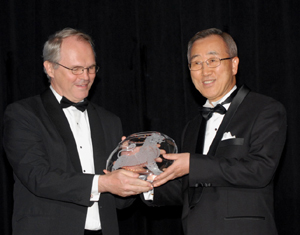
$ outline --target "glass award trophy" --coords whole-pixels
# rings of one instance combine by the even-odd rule
[[[110,155],[107,161],[106,169],[110,171],[121,169],[132,171],[140,174],[140,179],[152,181],[150,175],[158,175],[163,172],[163,169],[171,165],[173,161],[163,158],[162,154],[167,153],[177,153],[178,151],[175,141],[163,133],[155,132],[147,131],[149,132],[143,132],[135,133],[129,136],[124,140],[120,142]]]

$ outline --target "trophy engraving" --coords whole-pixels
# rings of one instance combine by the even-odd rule
[[[141,132],[130,135],[125,140],[121,141],[115,149],[110,155],[107,162],[106,170],[113,171],[119,169],[124,169],[136,172],[140,174],[140,178],[146,180],[149,175],[158,175],[162,173],[164,168],[166,168],[173,163],[171,161],[163,158],[162,154],[167,153],[177,153],[177,146],[174,140],[164,134],[157,132],[152,132]]]

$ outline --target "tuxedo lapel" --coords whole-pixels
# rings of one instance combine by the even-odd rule
[[[75,140],[67,119],[57,100],[54,95],[50,89],[47,90],[41,94],[41,98],[46,111],[50,117],[57,129],[65,144],[69,154],[70,159],[74,167],[77,172],[82,172],[82,170],[79,157]]]
[[[232,118],[236,112],[238,108],[244,99],[250,91],[250,90],[248,87],[244,86],[242,86],[232,101],[230,106],[224,117],[224,118],[220,126],[212,143],[208,152],[208,155],[210,155],[214,156],[218,146],[224,133]]]
[[[196,148],[196,153],[201,154],[203,154],[204,144],[205,137],[206,127],[207,122],[206,119],[202,118],[202,119],[199,131],[197,143]]]
[[[203,148],[204,138],[206,125],[206,121],[201,115],[197,115],[186,127],[184,131],[184,136],[182,144],[182,148],[184,146],[186,147],[181,150],[184,152],[197,153],[202,154]],[[185,193],[189,196],[183,200],[185,200],[185,202],[183,202],[188,204],[190,209],[194,207],[200,199],[202,188],[201,186],[197,187],[197,188],[193,186],[189,187],[189,178],[184,176],[182,180],[183,184],[183,189],[186,189]],[[182,215],[187,215],[188,211],[184,211]]]
[[[181,144],[182,148],[182,152],[188,152],[195,153],[196,151],[197,146],[197,142],[199,134],[201,123],[203,119],[202,119],[201,115],[197,115],[194,119],[189,122],[189,123],[185,128],[183,132],[183,136]]]
[[[104,131],[102,126],[101,119],[98,114],[94,106],[90,103],[89,104],[87,109],[88,113],[91,132],[91,136],[93,148],[93,152],[95,169],[95,173],[98,174],[104,173],[101,171],[106,168],[105,161],[103,161],[103,157],[108,157],[106,153],[106,148]]]

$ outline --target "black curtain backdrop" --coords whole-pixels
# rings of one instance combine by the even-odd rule
[[[46,76],[43,72],[42,48],[49,35],[66,27],[81,29],[92,36],[96,44],[97,62],[101,67],[89,97],[93,101],[121,117],[125,135],[140,131],[156,130],[169,135],[180,145],[181,132],[186,122],[196,114],[198,105],[205,101],[192,85],[187,65],[186,50],[189,39],[198,31],[212,27],[217,27],[231,34],[238,45],[240,62],[238,77],[238,84],[246,84],[253,90],[272,97],[282,102],[287,109],[288,117],[288,129],[286,146],[275,179],[275,212],[279,235],[300,234],[300,145],[298,137],[300,112],[296,105],[300,103],[299,94],[299,40],[300,5],[297,0],[271,0],[267,1],[253,0],[150,0],[90,0],[86,1],[78,0],[7,0],[0,3],[0,91],[0,106],[1,134],[3,128],[2,119],[5,108],[10,103],[40,93],[49,86]],[[172,235],[181,235],[180,214],[181,208],[171,207],[148,208],[138,199],[132,207],[119,212],[121,235]],[[7,161],[1,143],[0,172],[1,176],[0,223],[1,234],[11,235],[11,219],[13,204],[13,182],[12,171]]]

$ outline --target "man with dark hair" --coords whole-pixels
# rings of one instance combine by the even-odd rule
[[[40,95],[22,100],[9,105],[6,110],[4,120],[4,145],[8,159],[13,169],[15,182],[14,189],[14,207],[12,227],[14,235],[79,235],[90,234],[119,235],[116,208],[122,208],[130,204],[131,200],[111,195],[115,194],[124,197],[151,190],[152,186],[149,182],[138,179],[138,174],[124,170],[120,170],[103,174],[108,156],[121,139],[122,131],[121,123],[118,117],[93,103],[86,100],[98,70],[95,60],[95,54],[91,37],[75,29],[67,28],[50,37],[45,44],[43,53],[45,70],[51,84],[49,89]]]
[[[208,100],[201,109],[201,113],[189,122],[184,129],[182,137],[182,154],[165,154],[164,157],[175,162],[154,180],[155,185],[153,202],[147,203],[152,205],[183,204],[182,222],[185,235],[247,235],[273,235],[277,234],[276,226],[274,220],[273,197],[273,178],[279,162],[285,140],[286,130],[286,115],[284,107],[278,102],[271,98],[252,92],[245,85],[237,89],[236,78],[239,62],[236,45],[230,35],[214,28],[200,31],[190,40],[188,48],[188,60],[191,77],[196,89]]]

